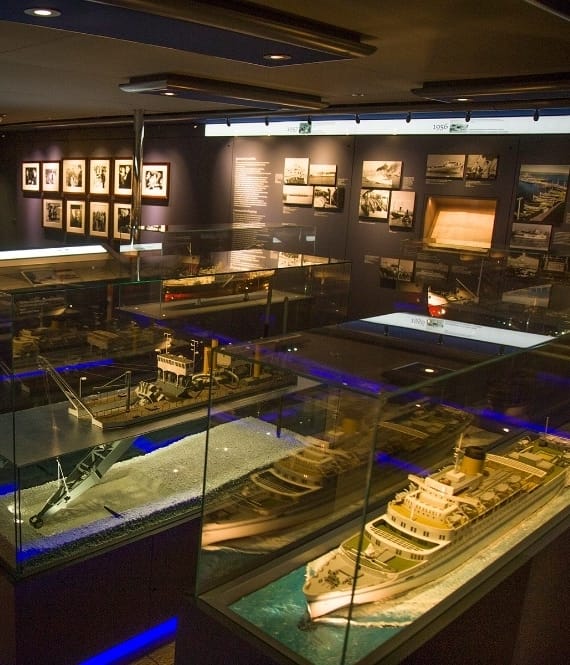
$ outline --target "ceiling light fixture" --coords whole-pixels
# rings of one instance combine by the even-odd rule
[[[291,59],[291,56],[287,54],[282,54],[284,53],[279,54],[275,53],[276,54],[264,54],[263,59],[271,61],[286,61]]]
[[[24,13],[27,15],[40,18],[52,18],[60,16],[61,12],[58,10],[50,8],[36,7],[24,9]]]
[[[562,72],[537,75],[442,81],[425,82],[421,88],[412,89],[411,92],[425,99],[447,103],[451,103],[466,99],[470,101],[478,101],[487,103],[491,101],[526,101],[549,100],[570,100],[570,72]]]
[[[170,92],[178,97],[236,104],[244,106],[255,106],[271,110],[290,109],[322,110],[328,106],[320,97],[295,92],[262,87],[239,83],[168,73],[161,73],[147,76],[131,78],[128,82],[119,86],[122,91],[131,93],[164,94]]]
[[[360,124],[360,117],[358,113],[355,116],[355,122],[356,124]]]
[[[412,116],[411,112],[408,112],[405,119],[406,123],[410,124],[409,123],[411,122]]]
[[[269,126],[269,118],[267,117],[265,117],[265,126]]]
[[[540,113],[538,107],[534,112],[533,116],[533,120],[536,122],[538,121],[540,117]]]
[[[231,127],[231,122],[229,117],[226,117],[226,125],[229,127]]]
[[[471,111],[468,110],[465,115],[465,122],[468,123],[470,122],[471,118]]]
[[[280,43],[318,51],[341,58],[364,57],[376,52],[376,47],[362,42],[363,35],[337,26],[311,20],[305,17],[248,2],[241,3],[224,1],[196,0],[185,2],[178,0],[163,0],[159,4],[154,0],[86,0],[97,4],[101,4],[186,22],[199,24]]]

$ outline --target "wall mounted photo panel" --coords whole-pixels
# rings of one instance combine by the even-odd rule
[[[415,192],[411,191],[393,191],[391,194],[389,214],[389,222],[390,230],[399,231],[409,231],[413,230],[415,198]]]
[[[523,164],[520,168],[517,190],[515,212],[515,221],[522,223],[532,223],[558,226],[563,225],[568,184],[569,165],[533,165]]]
[[[298,158],[288,157],[284,159],[284,164],[283,185],[308,185],[309,165],[309,157]]]
[[[130,239],[131,220],[131,203],[114,203],[113,226],[113,239],[128,240]]]
[[[85,234],[85,201],[73,200],[67,200],[66,205],[66,229],[68,233],[81,234]]]
[[[283,205],[308,206],[313,206],[313,186],[305,185],[306,186],[298,185],[283,185]]]
[[[40,162],[22,162],[22,190],[26,192],[40,192]]]
[[[89,193],[92,195],[110,195],[111,162],[109,159],[92,159],[89,163]]]
[[[88,231],[89,235],[97,237],[108,237],[109,231],[109,204],[106,202],[91,202],[89,208],[89,227]]]
[[[465,167],[465,155],[453,154],[430,154],[427,156],[426,171],[426,178],[449,179],[463,179]]]
[[[543,224],[517,223],[513,223],[510,244],[511,248],[528,249],[545,252],[549,249],[552,226]]]
[[[60,178],[61,174],[61,166],[59,161],[46,162],[42,162],[41,189],[45,192],[59,192],[61,188]]]
[[[363,161],[362,181],[361,186],[364,188],[374,188],[378,187],[390,189],[396,189],[400,187],[402,171],[402,162],[398,161]]]
[[[388,220],[388,215],[390,196],[390,190],[380,189],[361,189],[359,203],[359,217],[362,219],[385,222]]]
[[[316,164],[311,163],[309,167],[309,173],[308,184],[317,185],[325,185],[332,186],[336,184],[337,168],[336,164]]]
[[[133,159],[116,159],[114,165],[114,194],[118,196],[132,196],[132,179]]]
[[[333,186],[327,186],[315,185],[314,190],[313,205],[315,209],[325,209],[329,211],[341,211],[344,206],[345,190],[344,186],[337,187]]]
[[[60,199],[44,199],[42,203],[42,224],[44,228],[63,229],[63,201]]]
[[[167,200],[169,193],[169,163],[143,164],[141,181],[141,193],[143,197],[156,199]]]
[[[83,159],[67,159],[63,161],[63,192],[68,193],[85,193],[86,189],[86,161]]]
[[[465,178],[468,180],[493,180],[497,178],[498,162],[498,155],[478,154],[468,154],[467,159],[465,173]]]

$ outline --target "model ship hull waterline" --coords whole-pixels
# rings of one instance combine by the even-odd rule
[[[202,533],[202,546],[269,533],[288,528],[329,512],[333,501],[336,508],[354,500],[354,490],[360,493],[371,451],[372,431],[363,418],[359,425],[353,418],[346,418],[338,430],[327,432],[322,438],[304,437],[305,446],[268,467],[253,472],[236,488],[220,500],[212,501],[205,511]],[[379,447],[375,451],[376,460],[381,464],[387,456],[405,452],[406,457],[417,462],[426,460],[430,453],[447,454],[472,421],[472,416],[455,408],[435,404],[426,403],[408,405],[398,410],[398,414],[380,423],[376,435]],[[383,467],[382,480],[387,481],[390,477]]]
[[[463,451],[456,451],[456,462],[424,478],[410,474],[410,488],[396,495],[389,503],[385,514],[366,523],[364,534],[357,534],[347,539],[335,550],[309,563],[303,589],[307,602],[310,618],[314,620],[351,604],[361,604],[380,601],[403,593],[440,577],[458,566],[546,503],[568,483],[570,472],[570,441],[561,437],[534,434],[522,436],[501,455],[491,454],[478,447],[468,447]],[[354,570],[359,571],[355,582]]]

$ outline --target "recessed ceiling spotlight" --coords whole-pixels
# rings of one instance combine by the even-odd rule
[[[61,12],[58,10],[50,8],[38,7],[33,7],[24,10],[24,14],[32,16],[42,18],[52,18],[60,16]]]
[[[459,97],[455,99],[457,100],[455,101],[460,102],[466,102],[470,101],[469,98],[465,97]]]
[[[275,53],[271,54],[264,54],[263,59],[271,61],[286,61],[291,59],[291,56],[287,54],[281,53]]]
[[[171,91],[165,91],[161,93],[164,96],[176,96],[176,93],[175,93]]]
[[[350,96],[355,97],[364,97],[365,95],[365,93],[361,92],[354,92],[350,94],[352,95]]]

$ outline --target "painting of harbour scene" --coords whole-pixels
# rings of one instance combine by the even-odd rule
[[[569,169],[569,165],[521,165],[517,189],[517,194],[515,210],[515,221],[524,223],[545,224],[557,226],[563,224],[567,193]]]

